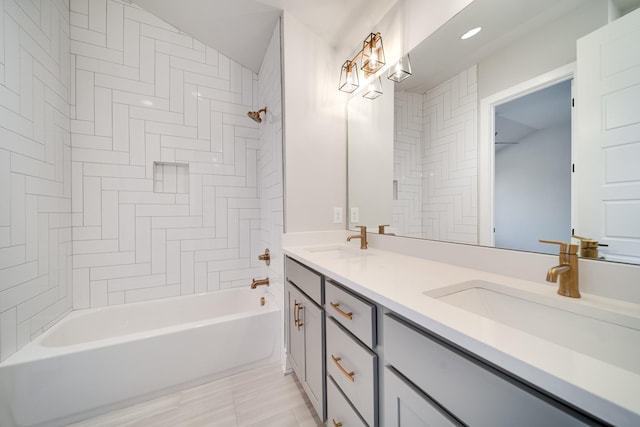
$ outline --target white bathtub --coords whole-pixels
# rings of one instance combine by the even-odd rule
[[[280,359],[280,311],[263,289],[237,289],[212,293],[72,312],[42,335],[0,365],[0,426],[61,425],[167,393],[225,376]],[[266,305],[260,306],[260,297],[265,297]]]

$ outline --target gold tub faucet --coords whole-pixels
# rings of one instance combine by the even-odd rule
[[[546,280],[554,283],[558,282],[558,294],[564,296],[574,298],[580,298],[578,274],[578,245],[563,242],[547,240],[538,240],[542,243],[556,244],[560,246],[559,253],[559,265],[550,268],[547,273]]]
[[[355,227],[360,228],[360,234],[356,235],[351,235],[347,237],[347,241],[350,241],[357,238],[360,239],[360,249],[367,249],[368,245],[367,239],[367,235],[366,226],[357,226]]]
[[[260,286],[264,285],[269,286],[269,279],[268,277],[264,279],[257,279],[253,278],[250,288],[252,289],[256,289],[259,285]]]

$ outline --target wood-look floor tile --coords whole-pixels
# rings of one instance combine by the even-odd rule
[[[180,403],[180,397],[178,393],[174,393],[169,395],[164,396],[121,409],[112,411],[105,414],[72,424],[71,427],[120,427],[125,426],[158,413],[165,412],[179,407]]]
[[[219,393],[225,392],[232,396],[233,382],[228,378],[215,381],[181,391],[180,393],[181,399],[181,403],[185,403],[195,399],[199,400],[211,395],[219,395]]]
[[[222,427],[262,427],[266,426],[305,427],[322,426],[295,376],[283,374],[281,365],[277,363],[191,388],[156,399],[73,424],[73,427]]]
[[[299,427],[314,427],[323,426],[323,425],[316,413],[314,409],[310,405],[305,403],[295,407],[292,411],[296,417]]]
[[[236,398],[236,407],[239,425],[250,425],[262,419],[267,419],[284,410],[289,410],[300,404],[300,393],[294,382],[292,380],[287,384],[280,384],[274,387],[262,387],[254,392],[243,394],[240,399]]]
[[[292,411],[288,410],[281,412],[277,413],[269,417],[261,419],[255,423],[249,425],[246,427],[298,427],[299,425],[297,419]]]

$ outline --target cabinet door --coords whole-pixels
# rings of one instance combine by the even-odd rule
[[[385,426],[390,427],[410,427],[417,426],[440,427],[462,426],[458,423],[440,408],[418,389],[414,386],[408,383],[388,367],[385,367],[385,371],[384,375],[385,383],[384,397],[385,399]]]
[[[287,284],[288,302],[288,343],[287,347],[288,351],[288,358],[293,370],[301,381],[304,381],[304,330],[299,325],[300,304],[302,304],[303,297],[300,291],[290,284]]]
[[[327,380],[327,427],[367,427],[367,424],[361,418],[335,383],[333,379],[329,376]]]
[[[324,382],[325,378],[324,353],[324,336],[323,321],[324,311],[314,304],[310,299],[303,296],[302,305],[299,309],[299,317],[301,324],[301,329],[304,333],[305,347],[305,371],[304,382],[308,388],[307,393],[310,400],[320,418],[324,421]]]
[[[377,376],[378,372],[377,355],[348,333],[333,319],[328,319],[326,339],[327,351],[327,372],[333,379],[369,426],[374,426],[378,425],[377,386],[378,382]]]
[[[563,427],[593,425],[598,423],[540,393],[515,379],[486,365],[481,361],[450,346],[445,342],[391,314],[386,314],[384,318],[385,362],[391,365],[459,420],[468,425],[492,427],[499,426],[537,427],[542,426],[559,426]]]

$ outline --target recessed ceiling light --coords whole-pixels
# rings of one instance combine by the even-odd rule
[[[481,27],[477,27],[468,31],[461,36],[461,39],[464,40],[470,38],[474,36],[480,32],[482,28]]]

